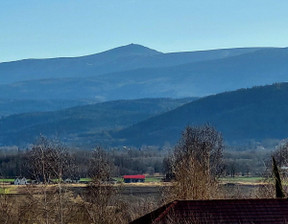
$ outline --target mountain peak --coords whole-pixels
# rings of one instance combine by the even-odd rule
[[[162,54],[162,52],[159,52],[153,49],[151,49],[147,47],[137,44],[131,43],[131,44],[119,47],[106,51],[106,53],[113,53],[111,52],[118,54],[129,56],[144,55],[149,56],[153,55]]]

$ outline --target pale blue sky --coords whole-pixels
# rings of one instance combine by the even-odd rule
[[[90,54],[132,43],[137,43],[164,52],[201,50],[206,49],[260,46],[267,46],[284,47],[288,46],[288,0],[283,0],[0,0],[0,62],[28,58],[42,58],[62,56],[74,56]]]

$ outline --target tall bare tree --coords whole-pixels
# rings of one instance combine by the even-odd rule
[[[281,168],[281,167],[285,169],[288,167],[288,139],[285,139],[281,141],[274,152],[273,151],[272,157],[274,157],[277,162],[279,167]]]
[[[125,209],[126,205],[117,199],[118,187],[113,185],[109,181],[113,172],[114,166],[108,154],[105,150],[100,147],[96,147],[93,151],[90,160],[88,173],[91,180],[87,187],[87,191],[86,195],[88,196],[85,203],[83,203],[82,208],[82,212],[86,217],[87,223],[103,223],[101,224],[124,223],[128,221],[124,215],[127,209]]]
[[[168,200],[179,199],[208,199],[215,196],[217,180],[223,170],[223,163],[222,159],[223,155],[223,140],[221,134],[213,127],[209,125],[194,127],[190,126],[186,127],[179,142],[175,147],[172,159],[172,171],[175,181],[173,187],[171,187],[166,195],[168,195]]]
[[[105,152],[105,150],[98,146],[93,150],[91,158],[89,163],[88,176],[93,180],[91,181],[95,183],[108,181],[112,174],[113,170],[113,166],[114,166],[107,152]]]
[[[27,185],[26,190],[26,200],[20,210],[23,224],[32,222],[49,224],[50,223],[57,223],[61,224],[66,223],[67,218],[69,217],[68,213],[73,207],[71,202],[72,198],[69,191],[63,187],[62,181],[65,176],[71,176],[70,172],[73,164],[69,153],[66,147],[59,143],[48,139],[42,136],[41,136],[31,150],[27,152],[27,161],[26,166],[31,179],[37,181],[35,182],[41,184],[36,186],[31,185]],[[57,185],[50,185],[53,181]]]
[[[41,182],[45,184],[51,182],[53,178],[60,181],[66,176],[70,176],[73,165],[71,157],[66,147],[60,143],[50,140],[43,136],[41,136],[36,143],[32,148],[27,154],[27,166],[30,177],[38,182]]]

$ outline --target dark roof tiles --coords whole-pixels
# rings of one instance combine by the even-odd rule
[[[178,200],[163,206],[156,210],[132,222],[133,224],[144,223],[162,224],[179,223],[243,223],[241,224],[248,223],[284,223],[288,222],[288,199],[240,199],[234,200]]]

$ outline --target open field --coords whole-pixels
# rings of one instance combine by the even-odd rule
[[[113,194],[109,207],[112,208],[115,202],[119,203],[122,212],[127,211],[126,217],[131,217],[128,219],[132,220],[157,208],[164,204],[163,189],[168,188],[174,183],[165,182],[161,182],[156,178],[151,180],[151,182],[139,183],[120,183],[109,185],[110,186],[115,187],[115,195]],[[60,189],[57,184],[52,184],[47,186],[38,184],[40,185],[2,185],[0,192],[0,197],[5,198],[13,205],[18,205],[21,207],[22,204],[26,205],[27,201],[31,204],[29,200],[32,200],[35,204],[35,199],[39,200],[44,197],[48,196],[48,198],[56,199],[54,207],[57,205],[59,196],[57,193]],[[225,179],[222,179],[222,184],[220,184],[220,192],[218,198],[254,198],[258,197],[258,186],[261,186],[262,179],[256,178],[233,178],[233,182],[229,178]],[[81,205],[89,203],[91,199],[91,193],[87,187],[89,185],[82,183],[75,184],[61,184],[61,188],[66,201],[67,199],[71,205],[78,206],[77,209],[82,208]],[[36,206],[33,211],[38,209]]]
[[[263,177],[233,177],[235,178],[230,177],[220,178],[221,183],[225,183],[224,184],[228,183],[251,184],[259,184],[263,183],[264,180]]]
[[[146,176],[145,181],[147,183],[161,182],[163,178],[163,176]],[[116,179],[118,182],[123,183],[124,181],[122,177],[116,177],[112,179]],[[79,179],[82,180],[82,179],[83,178]]]
[[[123,178],[114,178],[117,179],[117,184],[109,185],[117,188],[117,197],[125,202],[132,203],[150,203],[157,204],[161,203],[162,197],[163,188],[169,187],[173,184],[170,182],[162,182],[160,177],[148,177],[144,183],[123,183]],[[263,178],[259,177],[238,177],[232,178],[229,177],[225,178],[221,178],[220,182],[221,195],[218,196],[221,198],[253,198],[258,197],[259,190],[258,192],[259,187],[264,185]],[[43,185],[27,185],[29,186],[21,185],[13,185],[3,184],[0,188],[0,194],[4,194],[9,195],[15,199],[23,197],[28,194],[36,194],[41,193],[41,189],[43,189]],[[86,197],[87,184],[83,183],[79,183],[75,184],[62,184],[63,188],[73,193],[74,197],[80,196],[81,197]],[[52,184],[48,186],[48,191],[53,192],[53,190],[57,189],[57,184]],[[90,178],[81,178],[81,181],[90,181]]]
[[[162,182],[162,177],[159,176],[155,177],[147,177],[144,183],[123,183],[123,178],[119,177],[115,178],[118,183],[113,186],[123,188],[123,194],[128,194],[129,191],[132,194],[141,194],[139,193],[148,194],[149,191],[153,194],[161,188],[167,186],[171,185],[171,183]],[[224,185],[230,185],[247,187],[248,186],[255,186],[264,184],[262,177],[236,177],[234,178],[228,177],[220,179],[220,183]],[[22,194],[25,190],[26,186],[20,185],[13,185],[9,184],[15,180],[13,179],[0,179],[0,183],[4,183],[0,188],[0,194]],[[76,184],[64,184],[64,186],[69,188],[73,190],[74,189],[78,189],[85,188],[87,185],[83,183]],[[92,180],[89,178],[81,178],[80,181],[83,182],[88,182]],[[40,185],[36,185],[35,188],[36,189],[42,186]],[[51,188],[57,185],[50,185]]]
[[[0,179],[0,183],[3,182],[13,182],[15,180],[13,179]]]
[[[120,196],[126,198],[137,197],[144,198],[151,197],[157,200],[160,198],[161,194],[163,188],[168,187],[172,185],[172,183],[159,182],[155,181],[154,182],[136,183],[120,183],[112,185],[114,187],[118,189]],[[223,180],[220,185],[224,193],[228,198],[237,196],[246,197],[250,198],[255,196],[255,190],[264,183],[260,180],[255,179],[249,180],[240,178],[233,181]],[[24,195],[32,192],[36,194],[40,193],[44,185],[27,185],[29,186],[21,185],[3,185],[0,189],[0,194],[15,195]],[[62,186],[66,189],[70,191],[75,195],[80,195],[84,193],[88,185],[79,183],[77,184],[63,184]],[[57,187],[56,183],[47,187],[52,190]]]

